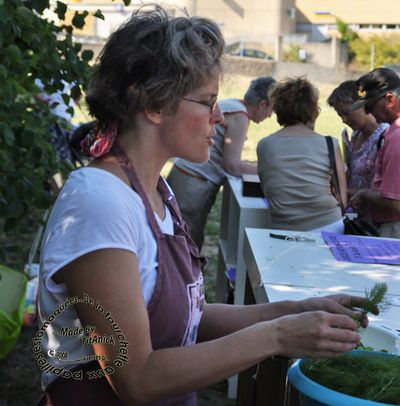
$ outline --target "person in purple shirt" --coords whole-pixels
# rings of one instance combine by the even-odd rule
[[[348,125],[353,131],[350,137],[348,136],[347,129],[343,129],[342,136],[344,155],[347,166],[346,176],[348,189],[347,189],[349,199],[359,190],[370,187],[375,173],[375,163],[379,147],[378,142],[385,131],[390,126],[386,123],[382,123],[378,124],[375,118],[372,114],[367,114],[363,105],[353,111],[351,107],[358,98],[358,88],[356,82],[350,80],[342,83],[331,93],[327,100],[328,104],[333,107],[344,123]]]

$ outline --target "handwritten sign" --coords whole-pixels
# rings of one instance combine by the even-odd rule
[[[392,240],[381,238],[371,238],[347,235],[340,234],[322,231],[321,236],[331,249],[336,259],[340,261],[362,263],[387,264],[400,265],[400,241]]]

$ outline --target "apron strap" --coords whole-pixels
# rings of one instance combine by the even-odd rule
[[[146,214],[152,230],[158,240],[163,233],[161,231],[146,194],[140,182],[135,169],[123,150],[116,142],[115,142],[111,151],[117,159],[119,164],[127,176],[131,184],[131,187],[138,193],[142,200],[145,207]],[[157,185],[157,190],[160,194],[164,204],[170,210],[174,223],[179,227],[181,227],[182,221],[182,217],[175,198],[170,192],[161,176],[160,175]]]
[[[131,184],[131,187],[138,193],[142,200],[145,207],[146,214],[152,230],[157,240],[159,239],[162,234],[158,224],[155,218],[154,213],[151,207],[150,203],[142,186],[140,182],[136,172],[132,164],[129,160],[122,148],[121,148],[116,141],[113,146],[111,151],[117,159],[119,164],[127,176]]]
[[[123,169],[129,180],[133,189],[139,194],[144,204],[147,217],[154,235],[157,241],[161,238],[163,234],[159,226],[155,217],[149,201],[132,164],[121,147],[115,142],[110,153],[113,153],[122,169]],[[176,229],[181,230],[184,234],[188,244],[191,254],[202,262],[202,268],[205,268],[207,261],[204,257],[201,257],[197,248],[190,236],[190,233],[185,222],[183,221],[176,199],[169,189],[160,175],[157,185],[157,190],[160,194],[164,203],[170,211],[174,222],[175,230],[175,236],[176,234]]]
[[[175,197],[170,191],[162,178],[163,177],[159,177],[157,188],[157,189],[161,196],[165,204],[167,205],[171,212],[171,214],[174,219],[178,224],[179,226],[182,222],[182,216]]]

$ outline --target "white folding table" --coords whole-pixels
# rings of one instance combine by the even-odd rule
[[[268,204],[264,198],[256,197],[246,197],[242,195],[242,179],[229,176],[224,185],[221,210],[218,264],[217,275],[216,298],[217,302],[224,302],[225,300],[227,282],[225,272],[231,268],[236,268],[235,301],[236,304],[243,304],[244,300],[245,272],[245,267],[243,257],[243,249],[244,231],[245,227],[256,227],[261,228],[270,226],[270,215]]]
[[[246,228],[244,233],[243,254],[247,275],[246,279],[245,304],[272,302],[283,300],[299,300],[314,296],[344,293],[362,296],[377,282],[386,282],[388,286],[388,297],[392,305],[378,316],[369,315],[370,322],[396,331],[400,330],[400,266],[394,265],[366,264],[337,261],[329,248],[323,240],[319,232],[309,232],[305,233],[283,230],[261,229]],[[252,368],[239,375],[237,404],[272,405],[284,404],[285,396],[286,373],[288,360],[269,359],[259,364],[257,371],[257,382],[253,379],[256,369]],[[300,242],[271,238],[270,233],[276,234],[305,236],[316,241]]]

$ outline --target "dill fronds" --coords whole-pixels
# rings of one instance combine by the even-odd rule
[[[335,358],[325,358],[314,360],[309,359],[304,361],[301,366],[302,372],[308,377],[321,385],[333,390],[362,399],[387,404],[396,405],[400,405],[400,357],[393,355],[389,356],[377,355],[373,355],[369,353],[364,353],[357,356],[348,354]]]
[[[390,304],[390,303],[386,296],[388,287],[386,283],[377,283],[369,290],[366,289],[365,293],[367,301],[360,307],[365,313],[369,313],[373,312],[377,308],[381,312],[385,310]]]

